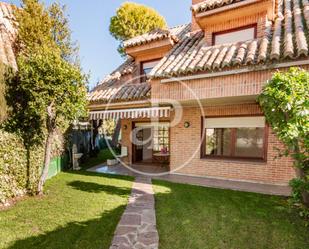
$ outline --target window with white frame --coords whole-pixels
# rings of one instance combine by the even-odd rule
[[[230,30],[222,32],[214,33],[213,36],[213,45],[218,45],[230,43],[234,43],[244,41],[251,40],[256,38],[256,25],[251,26]]]
[[[265,122],[265,117],[259,116],[255,117],[243,117],[221,118],[204,118],[204,126],[205,130],[204,133],[203,150],[202,155],[206,157],[223,157],[242,158],[265,159],[266,150],[265,131],[266,133]]]
[[[157,123],[153,122],[154,123],[135,123],[135,127],[139,127],[141,129],[147,128],[151,128],[152,143],[152,147],[154,152],[159,152],[163,150],[167,152],[169,152],[169,142],[170,136],[169,127],[169,123],[167,122],[161,122]],[[137,139],[141,141],[143,140],[141,139]]]

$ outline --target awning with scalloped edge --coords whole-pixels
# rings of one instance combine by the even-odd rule
[[[157,117],[158,118],[169,117],[170,115],[171,107],[151,107],[147,108],[143,108],[125,109],[111,110],[91,111],[89,114],[89,119],[92,120],[97,120],[116,119],[126,119],[147,118],[153,118]]]

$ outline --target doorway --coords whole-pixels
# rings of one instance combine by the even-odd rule
[[[169,156],[169,123],[165,122],[159,123],[148,123],[134,123],[133,126],[134,131],[133,132],[133,144],[132,163],[157,163],[161,164],[161,161],[168,162]]]
[[[138,131],[136,133],[135,153],[135,158],[134,163],[139,162],[152,162],[152,158],[153,146],[151,137],[152,135],[152,128],[150,127],[138,127]]]

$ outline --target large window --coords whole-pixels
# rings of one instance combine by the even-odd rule
[[[265,138],[266,140],[265,118],[263,117],[239,117],[235,118],[206,118],[204,121],[204,126],[205,130],[204,134],[203,149],[202,155],[206,157],[238,158],[265,159],[266,143]]]
[[[256,38],[256,25],[252,25],[254,26],[248,26],[236,29],[226,31],[215,33],[213,35],[213,45],[217,45],[230,43],[234,43],[244,41],[251,40]]]

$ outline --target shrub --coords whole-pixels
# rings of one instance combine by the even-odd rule
[[[31,194],[35,193],[40,173],[43,160],[43,148],[36,147],[29,153],[29,157],[21,139],[17,136],[13,134],[0,130],[0,183],[1,181],[0,190],[0,202],[5,203],[8,199],[23,195],[27,193],[27,191]],[[29,173],[29,185],[27,181]],[[31,167],[26,166],[31,164]]]
[[[281,155],[290,156],[294,159],[294,166],[296,170],[297,178],[290,182],[293,189],[293,199],[297,205],[303,206],[302,216],[309,216],[309,211],[305,209],[305,206],[309,207],[309,91],[309,72],[303,69],[297,68],[291,68],[286,72],[277,71],[267,83],[258,99],[268,122],[275,132],[278,137],[286,146],[285,150],[280,151]]]

